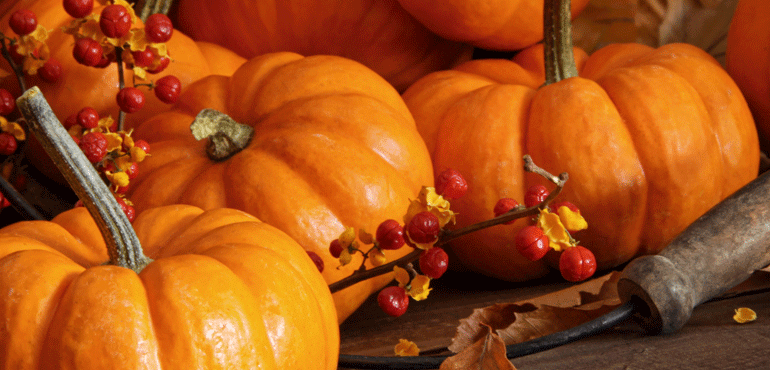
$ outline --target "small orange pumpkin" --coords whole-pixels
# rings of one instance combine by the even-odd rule
[[[363,228],[373,234],[380,222],[390,218],[401,220],[411,199],[416,198],[422,185],[432,185],[433,179],[430,158],[409,111],[397,91],[376,73],[357,62],[337,56],[304,56],[286,52],[262,55],[246,62],[231,76],[209,76],[190,86],[173,109],[135,126],[134,137],[150,142],[151,156],[142,162],[137,179],[129,186],[129,196],[138,211],[156,206],[176,203],[191,204],[206,209],[228,207],[243,210],[284,231],[306,248],[322,257],[325,262],[324,276],[329,284],[349,275],[360,266],[360,254],[346,267],[336,268],[340,263],[329,252],[329,243],[347,227]],[[254,129],[253,137],[240,151],[226,159],[214,160],[207,155],[205,141],[196,141],[189,126],[203,108],[215,109]],[[363,282],[334,294],[340,321],[348,316],[372,293],[388,283],[391,277],[385,276]],[[408,252],[404,249],[386,252],[389,258],[395,258]]]
[[[201,0],[179,0],[177,16],[171,14],[176,26],[196,40],[210,41],[224,46],[248,58],[271,52],[291,51],[307,56],[320,54],[340,56],[359,61],[381,75],[400,91],[420,77],[430,72],[449,68],[471,57],[472,47],[440,38],[425,28],[400,7],[396,0],[361,0],[353,1],[315,0],[227,0],[220,2]]]
[[[522,201],[526,189],[535,184],[549,185],[540,176],[524,173],[522,155],[529,154],[538,165],[553,173],[568,172],[570,177],[561,197],[577,205],[588,222],[588,229],[574,236],[595,253],[600,270],[616,266],[640,254],[655,254],[697,217],[757,175],[759,152],[757,135],[749,109],[737,86],[717,62],[703,51],[687,44],[670,44],[656,49],[638,44],[615,44],[599,50],[589,57],[578,49],[572,57],[567,6],[562,2],[558,12],[561,37],[546,36],[546,40],[558,40],[555,45],[537,45],[524,50],[511,60],[494,59],[470,61],[452,70],[428,75],[411,86],[403,95],[431,152],[436,173],[450,167],[466,175],[469,193],[453,203],[460,227],[489,218],[498,199],[508,197]],[[531,263],[513,248],[514,236],[526,221],[513,228],[499,227],[484,230],[460,239],[451,246],[462,262],[477,271],[512,281],[530,280],[547,274],[552,258]]]
[[[3,367],[17,369],[198,369],[336,369],[339,344],[339,331],[330,291],[305,251],[284,233],[243,212],[231,209],[202,210],[193,206],[175,205],[147,210],[138,216],[132,227],[105,184],[89,182],[98,175],[53,114],[39,90],[34,86],[18,100],[22,113],[49,155],[55,158],[76,193],[86,205],[61,213],[51,221],[24,221],[0,229],[0,349]]]
[[[0,291],[4,297],[0,305],[0,357],[7,368],[22,369],[58,368],[151,369],[169,368],[246,369],[263,368],[286,369],[336,369],[339,334],[331,295],[315,266],[297,243],[280,231],[240,211],[223,209],[204,211],[192,206],[169,206],[146,211],[137,217],[134,226],[147,255],[156,259],[138,274],[127,268],[102,264],[108,260],[107,248],[95,223],[86,209],[81,207],[62,213],[51,221],[24,221],[0,229]]]

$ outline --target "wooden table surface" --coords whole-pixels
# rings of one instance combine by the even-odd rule
[[[634,322],[629,321],[598,335],[557,348],[511,360],[518,370],[549,369],[770,369],[770,293],[761,291],[705,303],[695,308],[692,317],[686,326],[674,334],[655,336],[646,335]],[[497,303],[517,302],[569,287],[558,275],[525,284],[504,283],[470,273],[450,272],[435,282],[433,291],[427,300],[420,302],[412,301],[407,313],[398,318],[391,318],[380,311],[373,297],[341,325],[341,352],[347,354],[393,356],[393,348],[400,338],[412,340],[423,350],[446,347],[450,344],[459,320],[469,316],[474,309]],[[740,307],[752,308],[758,315],[758,319],[751,323],[738,324],[733,319],[734,310]]]

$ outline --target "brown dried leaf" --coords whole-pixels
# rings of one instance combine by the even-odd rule
[[[530,300],[513,303],[499,304],[475,310],[468,318],[462,320],[448,349],[457,354],[487,336],[485,327],[489,327],[502,338],[506,345],[517,343],[570,328],[600,316],[612,310],[620,304],[617,292],[616,283],[620,276],[617,271],[609,274],[569,288]]]
[[[479,338],[474,344],[466,348],[461,352],[444,360],[440,366],[440,370],[516,370],[515,366],[507,359],[505,344],[501,338],[487,325],[481,324],[480,330],[485,334]]]

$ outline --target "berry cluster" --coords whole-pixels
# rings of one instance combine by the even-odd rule
[[[38,75],[44,82],[51,83],[57,82],[61,78],[62,72],[62,66],[60,62],[50,57],[50,50],[45,43],[50,32],[39,24],[35,13],[26,9],[19,9],[11,14],[9,21],[10,29],[19,37],[13,38],[2,35],[2,44],[3,54],[10,56],[9,61],[14,70],[22,71],[30,75]]]
[[[410,299],[421,300],[427,298],[431,279],[440,278],[448,269],[448,255],[442,248],[435,246],[443,228],[447,223],[454,220],[454,215],[449,208],[449,199],[457,199],[463,196],[467,190],[467,182],[457,171],[447,170],[438,176],[435,187],[424,187],[417,200],[412,201],[402,223],[392,219],[385,220],[379,224],[374,236],[360,229],[357,234],[354,228],[347,228],[339,237],[330,243],[329,250],[332,256],[339,259],[341,265],[346,265],[351,262],[354,254],[359,253],[363,256],[362,268],[366,260],[370,260],[373,266],[381,266],[388,262],[383,250],[397,250],[407,246],[412,248],[419,254],[418,261],[419,273],[410,261],[402,267],[397,264],[393,265],[393,272],[398,285],[390,286],[380,291],[378,295],[378,302],[383,311],[394,317],[400,316],[407,310]],[[361,248],[361,244],[372,246],[365,251]]]
[[[140,23],[129,3],[124,0],[114,0],[112,4],[106,6],[97,14],[93,12],[93,0],[64,0],[64,7],[68,14],[75,19],[63,30],[75,37],[73,57],[80,64],[96,68],[105,68],[114,63],[119,63],[120,70],[124,67],[132,69],[134,77],[144,81],[148,74],[156,74],[164,71],[171,61],[165,44],[171,37],[174,31],[170,20],[165,14],[154,14],[149,17],[143,27],[139,27]],[[144,92],[136,86],[145,86],[153,90],[155,95],[164,103],[171,104],[177,100],[181,91],[181,82],[177,77],[168,75],[153,83],[123,86],[122,82],[119,90],[116,95],[116,101],[122,112],[133,113],[141,109],[145,103]]]
[[[528,225],[519,230],[514,239],[514,245],[521,255],[532,261],[540,260],[551,250],[561,253],[559,257],[559,269],[564,279],[573,282],[585,280],[593,275],[596,270],[596,258],[590,250],[578,244],[571,234],[587,227],[585,221],[580,214],[578,207],[566,201],[552,203],[543,207],[537,217]],[[524,206],[528,208],[541,206],[551,192],[543,185],[532,185],[524,194]],[[513,210],[522,208],[515,199],[508,198],[501,198],[494,207],[494,213],[496,217]]]

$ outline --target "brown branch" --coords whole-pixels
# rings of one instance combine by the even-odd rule
[[[568,179],[568,174],[565,172],[556,177],[535,164],[529,155],[525,155],[523,159],[525,163],[525,170],[542,176],[555,184],[556,188],[538,205],[524,209],[515,208],[508,212],[488,220],[477,223],[463,228],[447,231],[442,231],[433,247],[438,247],[460,237],[483,229],[525,217],[535,216],[559,195]],[[423,250],[415,248],[412,252],[396,260],[368,270],[360,268],[347,277],[329,285],[329,289],[334,293],[360,282],[392,271],[394,266],[403,267],[419,258]]]

